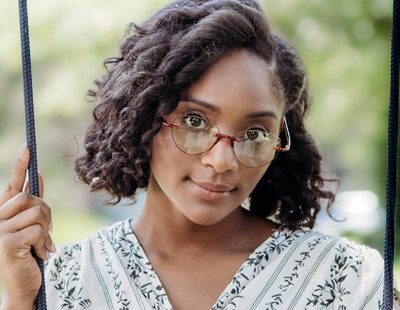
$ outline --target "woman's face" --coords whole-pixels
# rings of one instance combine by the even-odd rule
[[[164,126],[152,141],[151,175],[148,188],[148,198],[158,205],[160,209],[171,214],[174,218],[179,217],[201,225],[212,225],[221,221],[238,208],[249,195],[266,171],[269,165],[253,168],[245,166],[236,159],[230,139],[220,139],[210,150],[198,155],[188,155],[179,150],[173,140],[170,128]],[[272,89],[270,74],[266,64],[262,59],[242,49],[226,55],[217,62],[181,96],[189,99],[179,103],[177,109],[165,118],[168,123],[174,123],[177,117],[184,115],[194,115],[197,123],[205,120],[219,129],[220,133],[232,136],[239,132],[255,128],[268,131],[278,137],[283,113],[283,104]]]

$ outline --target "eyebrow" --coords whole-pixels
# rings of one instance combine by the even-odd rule
[[[201,106],[214,112],[219,112],[221,111],[220,108],[214,105],[201,100],[196,99],[191,97],[185,97],[181,98],[181,101],[186,102],[190,102]]]
[[[190,97],[185,97],[181,98],[181,101],[186,102],[190,102],[203,107],[214,112],[219,112],[221,111],[219,107],[207,102]],[[246,115],[246,118],[250,118],[248,119],[255,118],[269,117],[273,118],[278,119],[276,113],[270,110],[267,110],[263,111],[253,112]]]

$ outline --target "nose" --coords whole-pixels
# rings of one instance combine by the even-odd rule
[[[201,162],[203,165],[212,167],[217,173],[222,173],[228,171],[236,171],[239,167],[238,162],[233,150],[232,145],[232,140],[223,138],[218,140],[212,148],[206,152],[202,154],[201,158]]]

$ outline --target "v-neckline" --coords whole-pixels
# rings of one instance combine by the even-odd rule
[[[219,303],[224,296],[229,296],[235,283],[235,279],[248,268],[255,268],[252,264],[257,258],[258,255],[263,254],[268,249],[270,244],[275,240],[285,231],[288,229],[282,228],[273,229],[273,233],[270,235],[256,247],[242,263],[232,277],[231,280],[221,293],[210,309],[210,310],[221,309]],[[143,247],[132,228],[131,223],[132,219],[130,218],[125,221],[125,233],[132,235],[132,241],[137,244],[137,250],[141,253],[138,253],[143,259],[144,266],[146,266],[148,275],[153,279],[152,285],[157,288],[158,292],[160,292],[163,297],[163,304],[165,308],[173,310],[173,308],[168,295],[159,277],[154,268]],[[241,289],[243,290],[245,287],[244,285]]]

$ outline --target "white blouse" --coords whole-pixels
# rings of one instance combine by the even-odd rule
[[[382,309],[383,273],[383,260],[378,252],[365,246],[361,246],[345,239],[330,236],[311,230],[301,230],[291,231],[283,229],[276,231],[254,250],[241,266],[213,306],[212,310],[222,309],[226,310],[235,309],[246,310],[289,309]],[[46,288],[49,309],[105,309],[172,310],[171,304],[160,280],[131,228],[130,219],[126,219],[102,230],[79,243],[61,247],[45,264]]]

